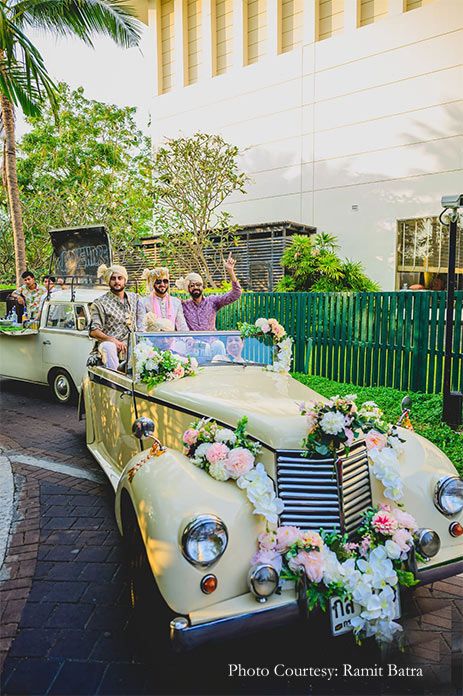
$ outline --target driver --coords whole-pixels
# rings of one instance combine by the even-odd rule
[[[109,369],[116,370],[119,366],[119,357],[124,358],[127,352],[126,340],[130,330],[143,330],[144,319],[146,311],[141,301],[135,293],[124,291],[128,278],[127,271],[123,266],[113,265],[108,268],[104,264],[98,268],[97,275],[102,278],[109,286],[109,291],[95,300],[91,308],[91,319],[89,329],[89,336],[96,339],[96,341],[92,354],[99,353],[105,366]]]

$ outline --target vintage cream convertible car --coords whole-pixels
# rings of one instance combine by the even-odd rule
[[[300,610],[294,587],[269,587],[270,577],[248,578],[250,560],[256,550],[256,537],[265,527],[265,521],[254,513],[242,490],[229,482],[217,481],[195,465],[183,453],[182,434],[197,417],[207,417],[230,429],[245,415],[250,436],[263,444],[260,458],[285,506],[278,523],[310,529],[354,530],[366,506],[383,501],[381,484],[370,474],[365,445],[357,442],[337,470],[328,459],[307,459],[300,450],[306,422],[298,412],[297,402],[324,398],[289,376],[262,368],[272,360],[272,351],[256,347],[248,337],[241,363],[223,355],[211,359],[211,351],[203,351],[197,375],[163,383],[151,390],[128,370],[128,375],[101,367],[90,367],[83,385],[83,393],[88,447],[107,475],[116,493],[115,507],[120,533],[131,540],[141,538],[158,591],[171,611],[170,633],[173,643],[183,649],[223,636],[232,636],[244,630],[276,626],[298,618]],[[451,461],[430,442],[408,430],[398,429],[406,445],[403,459],[404,505],[418,522],[417,548],[429,559],[418,564],[417,577],[425,583],[463,571],[461,539],[451,534],[452,525],[463,522],[463,486]],[[194,354],[201,356],[201,346],[211,346],[214,341],[225,343],[239,332],[200,334],[135,334],[134,341],[147,340],[164,349],[167,342],[197,341],[199,348]],[[150,420],[155,424],[157,437],[167,450],[151,454]]]

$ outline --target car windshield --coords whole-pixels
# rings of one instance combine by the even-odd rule
[[[142,341],[148,341],[159,350],[168,350],[175,354],[184,356],[195,357],[200,365],[223,365],[242,364],[271,365],[273,361],[273,347],[270,338],[250,337],[242,338],[238,331],[216,331],[212,332],[176,332],[136,333],[137,342]]]

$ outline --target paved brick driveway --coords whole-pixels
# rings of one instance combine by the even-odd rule
[[[157,643],[148,623],[137,620],[130,607],[127,574],[113,512],[113,494],[109,485],[19,462],[22,455],[51,459],[93,475],[99,473],[83,442],[83,424],[76,421],[74,409],[52,404],[45,390],[3,381],[1,445],[13,461],[15,491],[14,516],[6,562],[0,574],[1,629],[0,652],[4,658],[1,692],[5,694],[186,694],[221,693],[324,694],[456,694],[461,680],[462,603],[463,579],[459,577],[415,590],[405,608],[414,616],[403,620],[408,644],[404,653],[381,654],[372,643],[357,650],[349,636],[335,641],[326,639],[326,625],[323,617],[307,625],[209,646],[185,656],[173,656],[164,645]],[[290,666],[336,666],[340,671],[334,679],[283,677],[256,678],[227,676],[229,662],[249,667],[283,664]],[[424,677],[342,678],[342,664],[371,669],[388,663],[423,669]]]

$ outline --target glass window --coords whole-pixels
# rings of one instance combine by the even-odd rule
[[[85,307],[82,305],[75,305],[74,308],[75,315],[76,325],[77,330],[82,331],[88,329],[88,320],[87,315],[85,311]]]
[[[74,311],[74,305],[70,303],[55,303],[51,302],[49,306],[46,327],[51,328],[67,329],[69,330],[76,329],[76,323]]]

